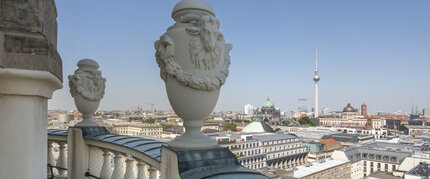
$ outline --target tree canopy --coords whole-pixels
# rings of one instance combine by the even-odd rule
[[[229,122],[231,123],[227,123],[224,125],[224,129],[222,130],[227,131],[237,131],[237,125],[235,123]]]
[[[300,117],[299,122],[300,124],[306,126],[316,126],[316,121],[318,120],[314,118],[310,118],[306,116],[301,118]]]

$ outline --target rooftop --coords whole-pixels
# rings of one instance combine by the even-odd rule
[[[297,170],[294,173],[294,177],[297,178],[301,178],[315,173],[334,167],[343,164],[347,163],[350,161],[340,160],[321,160],[325,162],[321,162],[320,161],[309,163],[308,165],[304,165],[296,167]]]
[[[287,134],[272,134],[270,135],[254,135],[254,139],[264,142],[269,141],[281,140],[290,139],[294,139],[299,138],[293,135]]]
[[[263,122],[261,121],[254,121],[246,126],[242,131],[244,133],[253,133],[266,132],[275,133],[275,131],[269,126]]]
[[[420,162],[420,163],[411,169],[407,172],[404,174],[408,175],[419,176],[423,176],[427,177],[424,179],[428,179],[430,175],[430,165],[425,162]]]

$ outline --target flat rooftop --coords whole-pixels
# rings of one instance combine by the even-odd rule
[[[307,167],[307,165],[304,165],[296,167],[297,170],[294,171],[294,176],[295,178],[299,178],[307,176],[312,174],[317,173],[336,166],[344,164],[349,162],[350,161],[342,160],[324,160],[326,161],[322,163],[318,162],[320,161],[309,163],[313,165]]]

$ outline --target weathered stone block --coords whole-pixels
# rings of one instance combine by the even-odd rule
[[[0,0],[0,67],[7,68],[12,68],[34,70],[48,71],[56,76],[62,81],[62,62],[56,48],[57,44],[57,24],[56,20],[57,14],[56,8],[54,0]]]

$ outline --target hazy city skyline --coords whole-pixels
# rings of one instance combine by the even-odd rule
[[[430,69],[430,42],[429,5],[429,1],[361,1],[357,2],[333,1],[294,2],[290,1],[246,1],[208,0],[215,10],[221,22],[221,29],[228,43],[232,43],[230,75],[222,89],[216,110],[226,110],[243,111],[245,104],[252,104],[256,107],[260,107],[269,95],[274,105],[282,110],[297,110],[298,98],[307,98],[309,112],[314,100],[314,92],[315,48],[318,48],[318,68],[321,79],[319,83],[319,109],[341,110],[349,100],[356,109],[364,102],[368,105],[369,111],[401,111],[410,112],[412,106],[430,107]],[[114,2],[96,1],[56,1],[58,12],[58,49],[63,61],[64,87],[54,93],[53,99],[49,101],[49,109],[76,109],[69,92],[67,75],[72,74],[78,61],[83,58],[92,58],[100,64],[103,75],[107,80],[105,97],[102,101],[99,109],[121,109],[132,110],[136,105],[149,109],[148,103],[154,102],[157,109],[171,109],[155,60],[153,42],[174,22],[169,15],[172,8],[179,1],[152,1],[130,1],[118,5]]]

